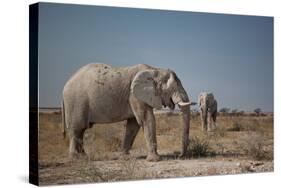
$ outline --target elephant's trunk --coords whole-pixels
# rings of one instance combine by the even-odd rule
[[[182,149],[181,156],[186,156],[187,154],[187,149],[189,145],[189,137],[190,121],[190,105],[186,106],[178,106],[180,107],[182,112],[183,112],[183,119],[184,123],[182,139]]]
[[[207,108],[206,107],[202,109],[202,111],[203,123],[204,127],[207,127]]]
[[[178,105],[181,110],[183,114],[183,119],[184,125],[183,129],[182,142],[182,147],[181,156],[185,156],[187,155],[187,151],[189,144],[189,138],[190,120],[190,105],[192,105],[192,104],[189,100],[188,96],[184,90],[182,87],[181,91],[177,92],[176,91],[172,97],[173,102]]]

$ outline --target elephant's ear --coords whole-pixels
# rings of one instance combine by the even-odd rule
[[[214,108],[216,112],[217,110],[217,102],[218,101],[214,100]]]
[[[213,106],[215,101],[215,99],[213,93],[207,93],[207,98],[209,102],[208,103],[209,106]]]
[[[160,94],[156,91],[157,84],[154,79],[156,72],[155,70],[147,70],[139,72],[138,72],[134,78],[131,85],[131,91],[132,95],[141,101],[145,103],[154,108],[160,109],[162,106],[162,102]]]

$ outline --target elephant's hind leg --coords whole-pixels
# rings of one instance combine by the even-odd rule
[[[86,129],[86,128],[77,129],[74,129],[70,131],[70,149],[69,147],[70,156],[76,158],[80,156],[84,156],[85,154],[85,152],[83,146],[83,139],[84,133]]]
[[[215,112],[212,114],[213,124],[213,128],[216,129],[217,127],[216,122],[217,112]]]
[[[122,150],[124,154],[129,154],[129,150],[130,150],[132,146],[136,136],[140,128],[140,126],[137,122],[135,118],[132,118],[127,120],[127,124],[125,126],[125,132],[123,141],[122,146]]]
[[[90,127],[89,125],[88,114],[88,110],[87,105],[85,105],[79,104],[81,105],[76,105],[75,108],[73,106],[70,110],[68,115],[69,119],[69,134],[70,142],[69,151],[70,157],[74,158],[78,158],[82,157],[82,158],[86,157],[86,154],[83,145],[83,140],[84,134],[86,129]]]

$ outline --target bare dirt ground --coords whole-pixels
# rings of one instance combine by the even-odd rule
[[[160,162],[148,162],[145,160],[146,154],[146,144],[144,139],[142,129],[138,134],[132,149],[130,156],[125,157],[120,155],[120,148],[124,132],[123,122],[104,125],[96,125],[92,128],[86,131],[84,140],[86,153],[89,154],[87,158],[76,160],[70,160],[68,157],[68,139],[63,139],[60,127],[60,113],[50,112],[40,113],[39,142],[39,175],[40,185],[82,183],[106,182],[144,179],[167,178],[198,176],[232,174],[259,172],[269,172],[273,171],[273,116],[219,116],[217,123],[218,127],[216,131],[206,134],[201,131],[199,117],[194,115],[191,120],[190,141],[190,156],[186,159],[182,159],[178,158],[181,146],[181,142],[182,118],[180,113],[162,113],[156,115],[158,151],[162,158]]]

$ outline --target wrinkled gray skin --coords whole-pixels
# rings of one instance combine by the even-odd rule
[[[190,104],[188,96],[181,83],[173,71],[157,68],[142,64],[121,68],[114,68],[105,64],[88,64],[75,73],[66,84],[63,90],[63,106],[62,110],[63,120],[63,131],[65,135],[65,128],[67,128],[70,139],[69,151],[71,156],[77,156],[84,153],[83,144],[83,136],[86,129],[91,127],[96,123],[109,123],[127,120],[125,127],[125,132],[122,147],[122,152],[127,155],[141,126],[143,129],[148,151],[147,161],[156,161],[160,159],[157,150],[155,123],[153,108],[159,109],[163,106],[167,106],[171,109],[174,109],[177,103],[182,110],[184,123],[182,151],[181,156],[187,155],[187,150],[189,139],[190,115]]]
[[[216,127],[217,106],[217,102],[212,93],[203,92],[199,95],[198,99],[198,103],[200,110],[201,123],[202,127],[202,131],[211,131],[215,129]]]

